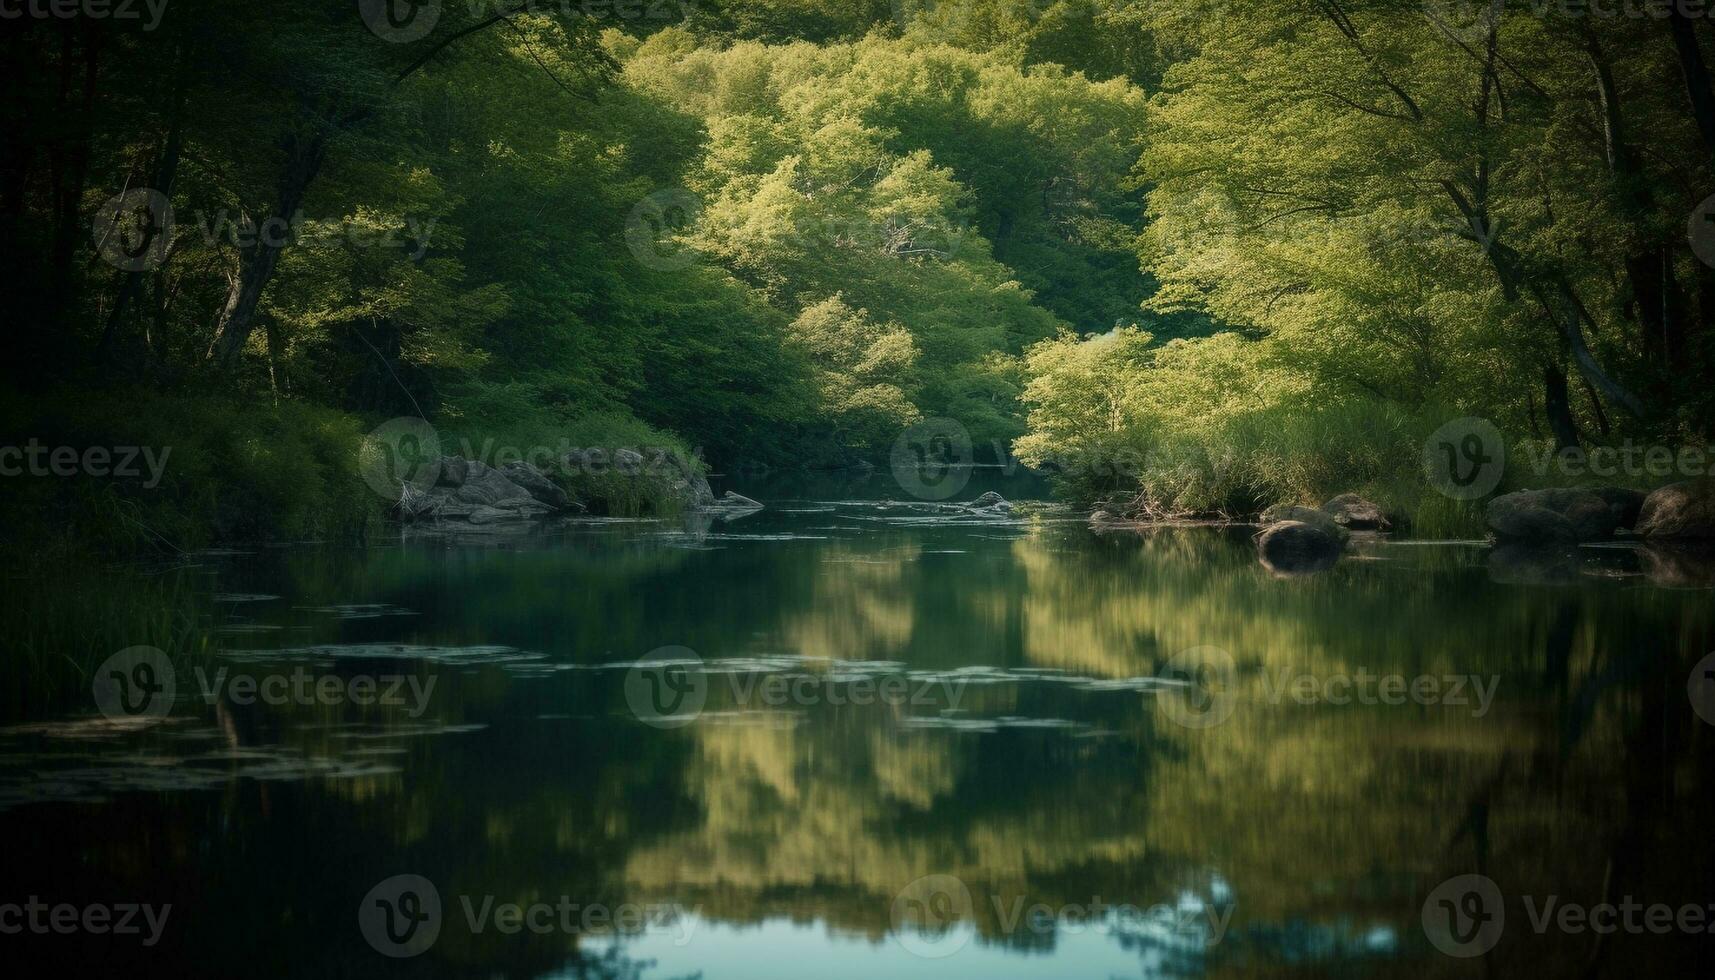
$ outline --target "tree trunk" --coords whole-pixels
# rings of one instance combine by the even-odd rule
[[[61,32],[60,103],[70,130],[69,135],[54,139],[48,146],[53,199],[53,226],[50,250],[50,308],[54,317],[62,322],[66,319],[71,303],[76,247],[86,232],[81,207],[89,161],[89,144],[97,87],[99,30],[83,27],[83,69],[80,89],[73,105],[74,61],[73,25],[67,24]]]
[[[1669,247],[1649,245],[1646,238],[1624,261],[1626,279],[1644,348],[1669,369],[1676,365],[1677,344],[1672,336],[1681,304],[1671,266],[1672,256]],[[1637,155],[1630,143],[1620,98],[1609,60],[1589,24],[1583,23],[1585,50],[1594,71],[1602,115],[1607,162],[1628,220],[1638,231],[1658,209],[1648,184],[1642,179]]]
[[[168,131],[150,187],[170,200],[176,177],[182,144],[184,97],[184,79],[181,71]],[[141,288],[145,271],[138,269],[124,272],[98,348],[98,357],[104,361],[110,356],[113,343],[130,301]],[[144,230],[142,251],[146,252],[152,246],[157,227],[152,221]]]
[[[1550,428],[1554,435],[1557,452],[1579,447],[1579,438],[1575,421],[1570,408],[1567,376],[1559,366],[1551,362],[1544,362],[1545,412]]]
[[[252,330],[259,301],[271,278],[286,243],[285,238],[263,233],[241,252],[239,269],[217,323],[216,334],[210,353],[218,368],[228,370],[234,365]],[[294,134],[285,139],[286,160],[279,184],[277,203],[259,228],[289,227],[325,158],[327,130],[319,130],[307,138]]]
[[[1497,240],[1485,210],[1472,203],[1454,182],[1447,180],[1441,184],[1466,221],[1469,237],[1481,245],[1507,299],[1515,300],[1527,292],[1537,301],[1571,352],[1580,372],[1601,395],[1636,418],[1645,415],[1643,405],[1630,391],[1608,376],[1597,363],[1588,348],[1583,329],[1585,314],[1583,305],[1572,285],[1559,273],[1533,273],[1518,251]]]
[[[1676,5],[1670,5],[1670,15],[1668,19],[1693,115],[1712,161],[1715,161],[1715,90],[1712,90],[1710,76],[1692,23]]]

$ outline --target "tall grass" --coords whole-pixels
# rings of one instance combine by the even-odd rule
[[[1111,465],[1074,465],[1056,477],[1057,490],[1074,500],[1090,504],[1132,494],[1156,513],[1222,513],[1237,517],[1253,515],[1275,502],[1317,506],[1340,493],[1355,492],[1378,503],[1405,532],[1434,539],[1479,537],[1486,533],[1483,500],[1462,501],[1443,496],[1427,478],[1424,446],[1437,427],[1469,413],[1453,408],[1408,409],[1380,401],[1357,401],[1289,411],[1277,408],[1221,419],[1159,419],[1118,432],[1104,433],[1067,458],[1106,461]],[[1553,467],[1537,472],[1543,445],[1526,439],[1508,444],[1507,464],[1496,493],[1528,488],[1615,483],[1649,489],[1655,484],[1648,480],[1566,476]]]
[[[153,646],[166,652],[175,662],[189,662],[212,652],[213,639],[203,620],[188,565],[155,569],[59,559],[11,569],[0,592],[0,613],[9,634],[7,665],[22,682],[0,686],[0,718],[27,717],[91,707],[90,686],[95,668],[114,653],[132,646]]]
[[[148,450],[160,469],[153,473],[141,451],[133,459],[134,474],[76,472],[70,475],[24,474],[4,478],[4,496],[0,498],[0,546],[14,554],[69,557],[191,551],[217,540],[361,536],[380,510],[381,499],[363,484],[355,464],[363,426],[349,414],[294,402],[273,405],[219,396],[174,396],[140,389],[68,392],[53,399],[26,401],[16,394],[0,399],[0,415],[10,420],[15,431],[7,444],[70,448],[80,456],[89,448]]]

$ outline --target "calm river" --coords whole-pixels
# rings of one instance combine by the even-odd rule
[[[1046,503],[982,515],[879,502],[880,482],[813,493],[747,486],[769,509],[731,522],[570,521],[528,534],[410,532],[360,548],[301,545],[199,556],[188,571],[218,652],[153,675],[123,662],[121,699],[155,698],[158,710],[129,719],[86,711],[0,729],[0,826],[6,845],[0,948],[55,956],[60,972],[200,976],[429,976],[777,978],[1566,975],[1707,972],[1709,936],[1682,918],[1715,900],[1707,838],[1715,730],[1692,710],[1687,681],[1712,646],[1710,590],[1624,547],[1586,548],[1557,561],[1518,561],[1477,543],[1366,542],[1328,574],[1284,580],[1257,565],[1249,527],[1094,534],[1076,512]],[[1639,925],[1598,931],[1601,905],[1630,899]],[[1495,884],[1489,903],[1443,883],[1473,873]],[[1669,907],[1670,929],[1650,929],[1649,907]]]

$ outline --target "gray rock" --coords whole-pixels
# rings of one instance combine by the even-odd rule
[[[1288,521],[1296,521],[1318,528],[1343,540],[1350,534],[1345,527],[1341,525],[1327,512],[1314,508],[1297,505],[1276,504],[1263,511],[1259,518],[1259,522],[1266,526]]]
[[[701,475],[694,475],[675,479],[668,485],[675,497],[685,501],[688,508],[693,510],[706,509],[715,505],[716,501],[711,489]]]
[[[517,512],[488,506],[477,506],[472,510],[467,519],[471,524],[478,525],[492,524],[500,521],[514,520],[519,516]]]
[[[613,468],[616,472],[626,475],[634,476],[641,475],[645,472],[645,460],[642,454],[634,450],[622,448],[614,450],[612,454]]]
[[[1500,496],[1489,501],[1485,510],[1488,526],[1499,539],[1529,542],[1595,541],[1610,538],[1619,524],[1619,514],[1601,495],[1590,490],[1571,488],[1521,491]]]
[[[723,507],[753,510],[763,509],[764,505],[759,502],[729,490],[720,498],[719,505]]]
[[[468,477],[472,462],[461,456],[441,456],[439,475],[437,481],[437,486],[448,487],[457,487],[462,485]],[[474,465],[483,466],[480,462]]]
[[[1571,522],[1564,516],[1547,508],[1518,502],[1496,510],[1493,500],[1486,516],[1488,525],[1498,539],[1529,542],[1576,542],[1578,535]]]
[[[468,503],[457,499],[454,495],[454,491],[449,488],[436,488],[435,493],[439,494],[439,501],[435,508],[433,517],[438,520],[467,518],[479,505]]]
[[[492,507],[510,501],[534,499],[527,490],[515,483],[500,471],[485,467],[479,473],[474,465],[465,481],[455,492],[456,499],[469,504]]]
[[[591,472],[592,464],[592,454],[599,454],[599,450],[575,448],[566,452],[561,458],[560,463],[565,474],[571,476],[587,475]],[[601,463],[605,466],[605,454],[601,454]]]
[[[570,502],[564,490],[527,462],[515,461],[506,465],[501,472],[512,482],[526,491],[532,498],[549,507],[559,509],[567,507]]]
[[[1310,524],[1297,521],[1282,521],[1266,528],[1257,539],[1259,558],[1262,564],[1272,572],[1282,575],[1308,574],[1328,569],[1336,563],[1344,547],[1343,541],[1337,536]]]
[[[998,511],[1008,511],[1012,510],[1012,504],[997,492],[989,491],[982,494],[971,502],[968,506],[974,509],[990,509]]]
[[[1353,492],[1336,496],[1323,505],[1322,510],[1344,527],[1355,530],[1383,530],[1389,527],[1389,523],[1379,506]]]
[[[676,474],[683,477],[689,477],[696,474],[696,469],[691,462],[673,450],[662,448],[651,448],[646,455],[645,464],[651,473]]]
[[[1715,540],[1715,479],[1706,478],[1669,485],[1655,490],[1645,500],[1634,529],[1638,535],[1656,539]]]

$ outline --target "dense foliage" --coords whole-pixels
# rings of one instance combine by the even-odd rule
[[[81,417],[90,438],[166,398],[196,402],[179,417],[235,414],[355,433],[390,416],[422,416],[462,443],[533,444],[573,430],[584,440],[695,445],[720,466],[755,460],[825,465],[881,455],[911,423],[951,417],[981,446],[1016,444],[1024,461],[1059,467],[1080,496],[1141,490],[1172,508],[1235,508],[1393,481],[1414,468],[1425,432],[1457,414],[1491,417],[1508,435],[1562,447],[1635,438],[1701,442],[1715,413],[1709,386],[1715,271],[1687,246],[1686,223],[1715,185],[1714,36],[1701,19],[1600,17],[1524,3],[1462,4],[1397,0],[1266,0],[1236,13],[1201,0],[776,0],[746,3],[418,3],[336,0],[264,6],[177,0],[154,19],[21,19],[0,35],[11,83],[0,123],[0,242],[13,335],[7,363],[23,435]],[[184,472],[209,481],[255,469],[264,435],[244,463]]]

